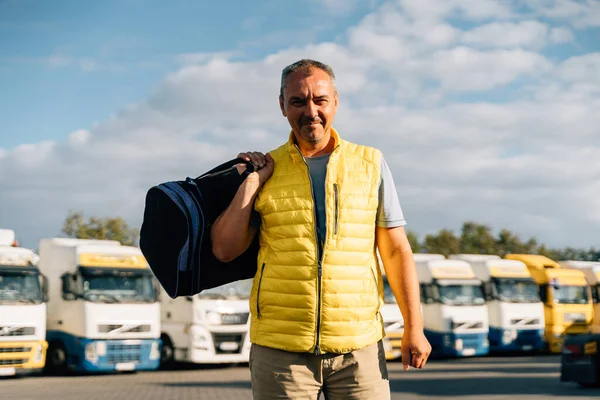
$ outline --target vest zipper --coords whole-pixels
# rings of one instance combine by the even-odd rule
[[[333,183],[334,195],[335,206],[334,231],[334,235],[337,236],[338,232],[338,222],[339,208],[338,201],[339,203],[338,191],[338,187],[337,183]]]
[[[257,317],[259,320],[261,316],[259,304],[259,300],[260,290],[264,272],[265,267],[266,263],[263,263],[261,269],[261,273],[257,289],[256,303],[257,313]]]
[[[313,217],[314,237],[317,255],[318,267],[317,290],[317,311],[316,332],[316,336],[314,354],[319,355],[321,354],[320,347],[320,335],[321,313],[321,292],[322,262],[321,260],[322,254],[319,250],[318,239],[317,224],[316,207],[313,187],[313,183],[310,174],[309,166],[297,145],[294,147],[296,147],[306,166],[310,184],[312,199],[313,197]]]

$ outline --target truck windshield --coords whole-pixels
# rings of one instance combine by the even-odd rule
[[[133,272],[119,272],[108,269],[96,269],[89,271],[82,269],[81,273],[83,280],[83,297],[86,301],[105,303],[154,303],[156,300],[156,294],[151,275],[147,273]]]
[[[558,304],[585,304],[589,303],[588,291],[586,286],[572,286],[560,285],[552,289],[554,301]]]
[[[10,271],[0,271],[0,304],[39,304],[43,301],[43,297],[37,273],[30,272]]]
[[[440,302],[447,305],[460,306],[466,306],[481,305],[485,304],[485,300],[483,296],[483,292],[481,286],[475,285],[437,285]]]
[[[384,302],[387,304],[395,304],[397,303],[395,298],[388,281],[386,277],[384,275],[383,279],[384,287]]]
[[[199,299],[249,299],[253,283],[253,279],[248,279],[230,283],[211,289],[202,291],[198,296]]]
[[[495,285],[496,297],[503,302],[516,303],[535,303],[540,302],[539,291],[537,284],[532,280],[523,280],[503,278],[501,279],[495,279]]]

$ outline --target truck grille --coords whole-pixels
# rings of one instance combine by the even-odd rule
[[[26,358],[22,358],[24,359],[0,359],[0,366],[10,366],[24,364],[29,360]]]
[[[479,321],[473,322],[459,322],[453,321],[452,324],[452,329],[454,330],[461,329],[465,330],[478,329],[482,329],[483,327],[483,322]]]
[[[512,325],[526,326],[531,325],[537,325],[541,324],[539,318],[515,318],[510,321]]]
[[[221,314],[221,321],[222,325],[244,325],[246,324],[249,317],[249,313],[232,313],[228,314]]]
[[[31,347],[9,347],[7,348],[0,348],[0,354],[13,353],[27,353],[31,351]]]
[[[120,333],[137,333],[150,332],[152,327],[148,324],[141,324],[143,325],[138,325],[131,328],[127,329],[120,330]],[[98,326],[98,333],[109,333],[118,329],[123,328],[124,324],[102,324]]]
[[[587,322],[585,313],[565,313],[564,316],[564,321],[566,322],[570,322],[576,324],[584,324]]]
[[[114,364],[118,363],[135,362],[141,362],[141,345],[137,344],[136,345],[132,345],[120,343],[107,343],[107,358],[109,362]]]
[[[243,342],[245,335],[244,333],[219,333],[213,332],[212,337],[215,348],[215,354],[237,354],[241,352],[242,348]],[[221,348],[221,344],[228,342],[237,343],[237,350],[224,350]]]
[[[8,337],[23,336],[31,336],[35,335],[36,329],[35,327],[21,327],[17,329],[12,329],[15,327],[11,326],[0,326],[0,336]]]

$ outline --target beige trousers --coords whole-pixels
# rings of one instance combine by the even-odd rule
[[[322,392],[327,400],[343,399],[348,400],[390,400],[390,391],[387,368],[383,343],[379,342],[362,349],[345,354],[332,354],[316,355],[308,353],[297,353],[278,350],[253,344],[250,351],[250,365],[253,399],[258,400],[283,399],[304,399],[317,400]]]

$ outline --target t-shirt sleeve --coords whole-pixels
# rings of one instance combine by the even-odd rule
[[[406,223],[401,206],[391,171],[383,156],[381,157],[381,175],[379,191],[379,203],[376,223],[378,227],[392,228],[406,225]]]

